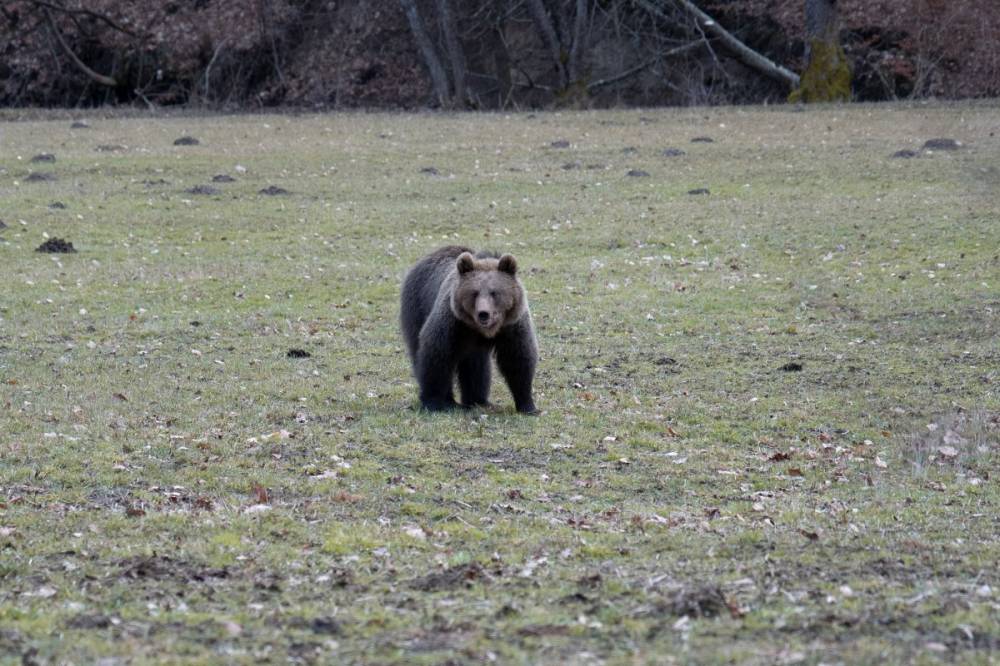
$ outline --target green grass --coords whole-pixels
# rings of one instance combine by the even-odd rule
[[[997,488],[1000,337],[1000,109],[992,104],[751,108],[494,115],[350,115],[90,118],[90,129],[72,129],[64,115],[0,125],[0,466],[0,661],[53,663],[480,663],[991,663],[1000,648],[1000,492]],[[514,253],[530,296],[542,354],[535,387],[540,417],[518,416],[498,379],[490,412],[421,414],[397,327],[398,287],[408,265],[437,246],[455,242]],[[891,153],[941,135],[962,140],[962,149],[891,160]],[[184,193],[220,172],[236,178],[211,196]],[[46,234],[72,241],[75,255],[36,253]],[[54,165],[28,162],[42,151],[56,154]],[[290,190],[284,197],[257,194],[270,184]],[[28,181],[31,171],[53,173],[56,181]],[[186,133],[201,139],[198,146],[173,146]],[[662,157],[671,145],[687,155]]]

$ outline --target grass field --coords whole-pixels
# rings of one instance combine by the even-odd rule
[[[383,114],[88,118],[89,128],[72,128],[69,116],[0,123],[0,626],[0,663],[609,663],[994,663],[1000,659],[1000,107],[994,103],[958,105],[745,108],[494,115]],[[507,387],[495,379],[492,410],[438,415],[421,413],[397,325],[399,283],[409,264],[439,245],[453,243],[515,253],[531,302],[542,354],[536,385],[537,418],[515,415]],[[36,253],[53,236],[73,243],[76,254]],[[960,140],[958,150],[921,150],[925,139]]]

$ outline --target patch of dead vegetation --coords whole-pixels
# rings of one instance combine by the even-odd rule
[[[169,556],[153,554],[148,556],[135,556],[126,558],[117,562],[120,577],[135,580],[166,580],[203,582],[213,579],[225,579],[230,577],[230,572],[227,567],[215,568],[186,560],[173,558]]]
[[[1000,450],[1000,414],[982,409],[970,411],[963,410],[941,415],[931,420],[921,429],[906,436],[909,445],[904,449],[916,475],[923,475],[930,467],[951,467],[982,475],[969,478],[974,485],[989,478],[989,462]]]

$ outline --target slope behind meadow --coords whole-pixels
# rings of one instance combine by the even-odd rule
[[[0,124],[0,660],[70,663],[199,663],[280,661],[342,663],[761,663],[990,662],[1000,647],[999,458],[1000,108],[982,103],[957,105],[742,108],[493,115],[382,114],[92,118],[84,129],[64,118]],[[534,418],[515,415],[505,386],[495,378],[492,410],[440,415],[421,414],[397,327],[398,285],[407,267],[429,250],[450,242],[514,253],[530,298],[541,347]],[[36,253],[46,236],[70,241],[75,254]],[[921,150],[933,137],[959,140],[957,150]],[[173,145],[188,134],[198,145]]]

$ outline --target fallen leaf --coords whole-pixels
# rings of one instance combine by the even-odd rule
[[[319,480],[322,479],[329,479],[337,477],[338,473],[334,470],[327,469],[317,474],[311,476],[311,478]]]
[[[947,445],[952,446],[959,445],[965,442],[965,438],[960,435],[953,430],[949,429],[945,433],[943,437],[943,442]]]
[[[426,540],[427,536],[425,532],[421,527],[414,525],[407,525],[401,529],[404,533],[412,538],[422,541]]]
[[[529,560],[524,565],[518,575],[523,578],[529,578],[533,576],[536,569],[548,562],[548,558],[543,556]]]
[[[22,596],[42,598],[45,599],[53,597],[57,594],[57,590],[48,586],[43,586],[34,591],[22,593]]]

